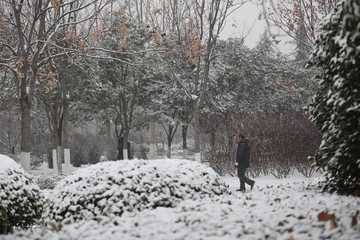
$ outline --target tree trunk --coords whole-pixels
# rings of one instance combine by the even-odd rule
[[[177,130],[178,126],[178,124],[174,125],[170,124],[168,124],[166,128],[162,123],[163,128],[165,131],[167,135],[167,158],[171,158],[171,153],[172,149],[171,148],[173,139]]]
[[[200,116],[200,110],[197,101],[195,101],[194,112],[194,132],[195,150],[195,161],[200,163],[202,162],[201,160],[200,143],[200,124],[199,120]]]
[[[26,86],[26,81],[25,79],[21,79],[20,101],[21,115],[21,165],[25,170],[29,172],[30,170],[30,153],[32,149],[31,128],[31,109],[32,105],[28,86]]]
[[[128,160],[129,159],[128,144],[129,130],[125,130],[124,133],[123,142],[122,146],[123,144],[123,158],[124,160]]]
[[[156,123],[151,121],[149,129],[150,144],[150,148],[149,159],[155,159],[156,157]]]
[[[70,173],[70,167],[71,163],[70,158],[70,154],[69,135],[68,131],[69,113],[69,98],[68,93],[65,92],[64,101],[63,123],[63,145],[64,149],[65,173]]]
[[[53,166],[53,168],[55,172],[55,173],[59,173],[58,170],[58,166],[57,155],[57,151],[56,149],[52,149]]]
[[[210,139],[210,144],[211,148],[210,146],[211,160],[213,161],[215,160],[216,162],[217,148],[215,147],[216,137],[216,132],[215,128],[211,128]]]
[[[57,147],[56,145],[57,151],[57,161],[58,173],[62,173],[62,167],[63,157],[62,136],[62,116],[61,116],[58,124],[56,132],[57,132]]]
[[[215,149],[216,134],[215,128],[214,130],[213,128],[211,129],[210,138],[211,148],[214,149]]]
[[[187,135],[188,125],[182,125],[182,131],[183,147],[183,158],[186,159],[187,159]]]
[[[58,170],[56,171],[60,174],[62,173],[62,169],[63,155],[63,148],[60,144],[59,146],[58,144],[56,152],[57,154],[57,164]]]
[[[168,136],[168,142],[167,146],[168,144],[167,154],[167,158],[169,158],[170,160],[171,156],[171,150],[172,142],[170,138],[170,136]]]

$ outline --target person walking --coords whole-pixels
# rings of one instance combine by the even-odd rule
[[[245,175],[246,171],[250,166],[249,162],[250,160],[250,150],[249,139],[246,139],[244,135],[242,134],[238,134],[240,135],[236,136],[236,141],[238,144],[236,159],[235,166],[237,167],[237,171],[240,182],[240,188],[235,191],[239,191],[246,192],[245,183],[249,185],[250,185],[251,191],[255,185],[255,181],[250,179]]]

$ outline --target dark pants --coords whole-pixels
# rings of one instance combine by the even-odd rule
[[[238,176],[240,180],[240,191],[245,190],[245,183],[249,184],[247,185],[251,185],[256,181],[249,179],[249,178],[245,176],[245,171],[246,173],[247,168],[238,168]]]

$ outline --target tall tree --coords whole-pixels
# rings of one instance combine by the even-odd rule
[[[322,71],[316,78],[319,82],[320,87],[309,109],[311,115],[311,119],[320,129],[323,134],[322,142],[314,157],[317,166],[325,170],[327,180],[324,187],[329,191],[338,193],[360,195],[360,167],[359,163],[360,155],[360,106],[359,102],[360,96],[360,43],[359,38],[360,16],[360,1],[344,0],[326,20],[322,23],[319,37],[315,45],[315,49],[312,54],[311,65],[320,68]]]
[[[97,106],[106,116],[105,117],[114,121],[116,126],[116,132],[118,139],[118,159],[128,159],[129,155],[128,142],[129,135],[131,130],[144,124],[144,117],[147,110],[145,105],[150,101],[146,100],[149,96],[144,95],[144,88],[148,83],[145,73],[146,46],[150,40],[150,34],[147,28],[142,25],[138,25],[122,14],[114,18],[107,33],[101,39],[101,43],[107,48],[115,52],[107,54],[98,62],[100,67],[98,74],[98,79],[95,86],[96,92],[94,100],[98,102]]]
[[[271,26],[279,27],[282,31],[296,42],[297,59],[302,60],[307,57],[314,43],[318,25],[323,18],[327,16],[340,0],[267,0],[261,0],[262,8],[262,12],[268,24],[268,28],[270,32]]]
[[[80,25],[85,28],[91,27],[96,15],[104,8],[108,1],[106,0],[64,0],[66,1],[53,0],[49,1],[45,0],[3,0],[1,15],[1,28],[5,27],[10,29],[9,34],[5,37],[1,36],[0,43],[2,48],[0,65],[9,69],[13,72],[16,84],[19,88],[19,103],[21,111],[21,161],[22,165],[26,170],[30,170],[30,153],[32,149],[31,136],[31,113],[34,91],[38,76],[42,68],[51,61],[58,59],[64,56],[70,56],[73,52],[86,50],[82,40],[85,39],[89,31],[84,32],[85,36],[80,36],[76,29]],[[64,46],[56,42],[55,35],[59,32],[65,32],[67,40],[72,42],[71,46]]]
[[[226,18],[233,10],[243,5],[246,1],[213,0],[209,1],[203,0],[179,1],[173,0],[166,3],[167,9],[161,5],[156,13],[160,17],[154,18],[158,23],[158,32],[157,34],[159,41],[165,41],[169,55],[176,51],[178,58],[169,56],[172,66],[172,74],[173,80],[178,81],[182,87],[185,95],[192,101],[193,109],[193,122],[195,134],[195,160],[201,162],[200,143],[200,113],[208,87],[210,70],[214,52],[218,37],[225,23]]]
[[[213,56],[219,35],[225,23],[226,19],[231,12],[231,8],[234,7],[234,1],[230,1],[214,0],[210,1],[202,0],[196,0],[192,2],[192,6],[195,10],[194,16],[196,21],[196,28],[199,31],[194,31],[192,36],[193,40],[192,42],[190,56],[193,60],[193,62],[196,66],[194,82],[194,90],[192,94],[192,97],[194,101],[194,120],[195,159],[196,161],[201,162],[200,139],[200,111],[205,98],[208,86],[211,63],[213,60]],[[246,2],[245,1],[241,1],[237,7],[239,7]]]

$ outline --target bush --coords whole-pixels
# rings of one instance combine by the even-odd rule
[[[0,169],[0,234],[7,233],[14,227],[27,228],[33,224],[41,217],[42,207],[42,200],[39,188],[31,181],[30,175],[21,168],[15,161],[8,157],[0,154],[0,160],[1,164]]]
[[[61,180],[67,175],[63,174],[60,174],[52,172],[50,173],[42,173],[38,175],[34,175],[33,178],[34,178],[34,182],[38,185],[40,189],[54,189],[57,183]]]
[[[48,196],[45,214],[45,216],[53,220],[68,223],[84,219],[86,220],[97,219],[102,216],[112,217],[117,216],[121,216],[125,211],[127,212],[136,210],[151,209],[158,207],[174,207],[181,201],[187,199],[200,199],[214,195],[229,194],[228,187],[222,179],[211,169],[195,162],[183,160],[155,160],[151,161],[137,160],[130,160],[126,161],[106,162],[96,164],[80,170],[62,180]]]
[[[321,130],[323,134],[322,142],[314,157],[317,166],[324,170],[327,178],[324,188],[331,192],[337,192],[341,194],[352,194],[360,196],[360,166],[359,162],[360,156],[360,106],[359,102],[360,96],[360,39],[359,35],[360,25],[360,1],[344,0],[335,8],[334,12],[325,19],[320,28],[320,33],[316,42],[310,65],[322,69],[320,75],[316,77],[319,82],[320,87],[312,103],[309,108],[311,119]]]

